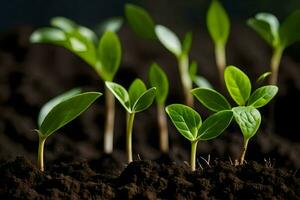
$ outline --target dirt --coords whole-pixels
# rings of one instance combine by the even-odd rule
[[[158,132],[154,106],[142,113],[136,115],[133,137],[134,160],[143,160],[134,163],[125,168],[125,112],[120,105],[116,103],[115,150],[113,156],[103,155],[102,150],[104,119],[104,98],[100,99],[84,114],[49,138],[46,142],[45,150],[46,174],[41,173],[30,163],[36,163],[36,155],[38,139],[34,131],[39,110],[43,104],[56,95],[75,87],[82,87],[86,90],[103,91],[103,83],[86,63],[63,48],[50,45],[32,45],[27,41],[33,29],[25,26],[0,34],[0,162],[4,163],[8,160],[13,160],[20,155],[26,157],[29,161],[19,158],[9,164],[1,164],[1,195],[30,195],[26,198],[58,198],[68,194],[70,198],[87,198],[93,195],[103,199],[117,198],[121,195],[137,199],[166,198],[169,194],[171,199],[197,199],[196,197],[208,195],[210,199],[223,197],[240,199],[244,191],[253,199],[266,198],[270,195],[277,195],[277,199],[295,199],[299,193],[299,180],[289,172],[295,173],[300,166],[300,140],[297,118],[292,117],[291,112],[300,113],[300,106],[296,106],[300,99],[300,65],[286,54],[283,58],[279,82],[280,93],[273,102],[274,116],[270,116],[270,107],[262,108],[263,116],[262,127],[257,135],[250,142],[246,158],[249,164],[243,167],[234,168],[228,162],[238,156],[243,138],[236,125],[232,125],[222,136],[213,141],[198,143],[198,161],[210,156],[211,160],[220,159],[221,161],[211,164],[211,168],[204,166],[205,170],[192,173],[181,164],[189,160],[189,143],[179,135],[170,123],[170,155],[161,156],[158,145]],[[180,88],[175,59],[159,45],[137,39],[128,29],[124,28],[120,33],[123,47],[123,55],[122,64],[115,81],[127,86],[134,78],[139,77],[146,81],[149,66],[154,60],[163,66],[170,78],[170,92],[167,103],[182,102]],[[254,33],[243,27],[236,25],[229,42],[228,62],[240,67],[247,72],[253,80],[268,69],[268,61],[271,51]],[[218,85],[212,47],[208,36],[200,32],[195,40],[191,56],[199,61],[199,73],[207,77],[214,85]],[[202,114],[204,119],[209,113],[197,102],[196,107]],[[168,165],[144,160],[170,161]],[[260,179],[249,175],[258,172]],[[271,163],[273,167],[264,167],[265,162]],[[144,179],[139,179],[137,173],[141,173]],[[222,180],[223,185],[217,181],[216,176],[220,176],[217,180]],[[271,187],[272,180],[277,186]],[[199,54],[198,48],[204,51]],[[84,159],[88,162],[78,162]],[[210,179],[208,175],[215,177]],[[256,160],[259,164],[251,161]]]

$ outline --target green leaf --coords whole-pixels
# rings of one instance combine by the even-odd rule
[[[123,24],[123,18],[121,17],[113,17],[108,19],[107,19],[100,23],[100,24],[96,26],[95,31],[98,35],[102,35],[104,32],[109,31],[117,33],[121,28]]]
[[[189,75],[191,80],[194,80],[197,74],[197,72],[198,66],[196,61],[192,61],[189,67]]]
[[[55,27],[59,28],[64,31],[69,33],[75,31],[77,27],[77,24],[73,21],[69,19],[64,17],[59,16],[57,17],[53,17],[50,22],[51,25]]]
[[[231,96],[236,103],[241,106],[246,104],[246,102],[250,96],[251,90],[251,83],[247,75],[242,72],[241,70],[236,67],[232,66],[230,66],[225,69],[224,76],[225,81],[227,89],[229,92]]]
[[[201,117],[200,116],[196,111],[189,107],[181,104],[173,104],[166,107],[166,111],[177,130],[186,138],[191,141],[195,141],[197,138],[198,131],[202,123]]]
[[[239,106],[241,107],[236,107],[231,110],[233,111],[235,120],[238,124],[243,134],[245,139],[249,139],[255,135],[260,125],[261,121],[261,117],[260,112],[256,109],[254,107],[250,106],[244,107],[246,106]]]
[[[122,86],[116,83],[107,81],[105,83],[106,86],[118,100],[125,109],[129,112],[131,112],[130,102],[129,95],[125,88]]]
[[[192,90],[192,94],[207,108],[215,112],[221,111],[224,110],[230,110],[231,108],[230,104],[228,102],[224,96],[218,92],[212,89],[204,88],[197,88]]]
[[[230,29],[230,22],[227,14],[225,10],[222,6],[217,0],[213,0],[209,8],[207,15],[207,26],[210,34],[215,43],[219,45],[225,45],[227,41],[229,35]]]
[[[256,83],[260,84],[268,77],[273,73],[270,72],[266,72],[261,75],[259,77],[256,81]]]
[[[94,46],[94,43],[95,45],[98,41],[97,42],[98,38],[94,32],[90,29],[86,27],[82,26],[78,26],[77,30],[76,30],[80,36],[84,38],[87,41],[89,41],[89,44]]]
[[[87,92],[77,95],[73,96],[61,102],[51,109],[51,110],[47,115],[43,121],[40,127],[39,132],[45,137],[47,137],[77,117],[89,107],[98,97],[102,95],[101,93],[95,92]]]
[[[159,40],[165,48],[175,55],[177,57],[179,57],[182,53],[182,49],[180,41],[176,35],[169,29],[166,27],[161,25],[157,25],[156,27],[155,25],[155,32]]]
[[[182,46],[182,53],[188,55],[190,51],[192,43],[192,32],[187,32],[184,37],[182,44],[183,48]]]
[[[233,116],[233,112],[229,110],[225,110],[216,113],[212,115],[204,121],[198,132],[197,140],[209,140],[213,139],[217,137],[228,127],[232,120]]]
[[[58,96],[57,96],[49,101],[45,104],[44,104],[39,113],[38,118],[38,126],[40,127],[42,123],[47,115],[52,109],[54,107],[61,102],[71,97],[80,93],[81,91],[81,89],[79,88],[75,88],[73,89],[68,91]]]
[[[132,112],[136,113],[139,112],[143,111],[150,107],[150,106],[153,102],[155,98],[156,94],[156,88],[150,88],[141,95],[136,101],[132,107]]]
[[[256,89],[250,97],[248,102],[248,106],[252,106],[256,108],[257,108],[261,107],[265,105],[276,95],[278,91],[278,87],[277,86],[269,85],[268,86],[264,86],[257,89]]]
[[[296,10],[298,11],[295,11],[285,19],[285,20],[282,24],[279,29],[279,33],[281,41],[281,44],[285,47],[289,46],[294,43],[300,41],[300,33],[299,35],[300,29],[300,10]]]
[[[102,77],[105,81],[112,81],[120,65],[121,59],[121,45],[118,37],[115,33],[111,31],[106,31],[108,32],[105,32],[101,39],[99,43],[98,50],[98,54],[100,61],[99,65],[99,70]]]
[[[147,90],[145,85],[141,79],[135,79],[130,86],[128,91],[130,100],[130,102],[131,108],[133,106],[143,93]]]
[[[270,26],[267,22],[253,18],[249,18],[251,19],[248,19],[247,24],[259,34],[269,45],[273,46],[273,44],[274,38],[273,38]]]
[[[154,63],[151,66],[149,74],[149,80],[151,87],[155,87],[157,89],[156,94],[156,101],[160,104],[164,104],[166,100],[168,94],[169,88],[169,84],[167,76],[160,66],[158,64]]]
[[[156,39],[155,30],[155,25],[153,20],[149,14],[148,15],[147,11],[140,7],[132,4],[126,4],[125,9],[125,15],[130,26],[137,35],[143,38],[148,39],[152,39],[152,40]]]
[[[195,76],[194,80],[193,81],[198,87],[203,88],[207,88],[211,89],[213,88],[209,81],[205,78],[202,76],[197,76],[199,75]]]
[[[61,30],[56,28],[50,28],[46,27],[48,28],[40,28],[36,30],[31,34],[30,38],[30,42],[35,43],[41,43],[39,42],[45,43],[62,44],[66,42],[67,38],[66,34]]]

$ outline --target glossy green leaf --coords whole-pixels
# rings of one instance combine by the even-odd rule
[[[31,34],[30,38],[30,42],[35,43],[41,43],[39,42],[45,43],[62,44],[66,42],[67,38],[66,34],[61,30],[56,28],[50,28],[46,27],[48,28],[40,28],[36,30]]]
[[[130,100],[131,107],[133,106],[143,93],[147,90],[145,85],[142,80],[137,78],[137,79],[134,80],[130,86],[128,92]]]
[[[250,96],[251,90],[251,83],[247,75],[241,71],[241,70],[236,67],[232,66],[228,66],[230,67],[225,68],[224,77],[227,89],[229,92],[231,96],[236,103],[241,106],[246,104],[247,101]]]
[[[238,124],[243,134],[245,139],[248,139],[254,136],[256,133],[260,125],[261,121],[261,117],[260,112],[256,109],[254,107],[250,106],[244,107],[246,106],[239,106],[241,107],[236,107],[231,110],[233,111],[235,120]]]
[[[158,64],[154,63],[151,66],[149,74],[149,80],[151,87],[155,87],[157,91],[156,92],[156,101],[160,104],[164,104],[166,100],[168,94],[169,88],[169,82],[167,76],[163,70]]]
[[[196,85],[197,87],[204,88],[213,89],[212,85],[211,84],[207,79],[202,76],[197,76],[199,75],[195,76],[194,80],[193,81]]]
[[[151,88],[146,91],[137,99],[135,103],[132,107],[132,112],[136,113],[139,112],[143,111],[150,107],[154,100],[156,95],[156,88]]]
[[[100,23],[100,24],[96,26],[95,31],[98,35],[101,35],[107,31],[115,32],[115,33],[119,31],[121,28],[123,24],[123,18],[121,17],[114,17],[107,19]]]
[[[266,72],[261,75],[259,77],[256,81],[256,83],[260,84],[268,77],[273,73],[270,72]]]
[[[230,29],[230,23],[229,18],[225,10],[221,4],[216,0],[213,0],[209,8],[207,15],[207,26],[210,34],[215,43],[219,45],[225,45],[227,41],[229,35]]]
[[[137,35],[143,38],[148,39],[156,39],[155,30],[155,25],[153,20],[149,14],[148,15],[147,11],[140,7],[132,4],[126,4],[125,9],[125,15],[130,26]]]
[[[77,26],[77,24],[73,21],[69,19],[64,17],[59,16],[57,17],[53,17],[50,22],[51,25],[55,27],[59,28],[64,31],[67,32],[72,32],[76,30]]]
[[[129,112],[131,112],[130,103],[129,95],[125,88],[122,86],[116,83],[107,81],[105,83],[106,86],[118,100],[125,109]]]
[[[191,141],[195,141],[197,138],[198,131],[202,123],[201,117],[200,116],[196,111],[189,107],[181,104],[173,104],[166,107],[166,111],[177,130],[186,138]]]
[[[98,97],[102,95],[101,93],[95,92],[87,92],[85,93],[79,94],[71,97],[61,102],[52,108],[43,121],[39,129],[39,133],[43,135],[45,137],[47,137],[68,123],[73,120],[77,117],[89,107]]]
[[[156,27],[155,25],[155,32],[159,40],[167,50],[168,50],[176,56],[178,57],[181,55],[182,51],[182,47],[179,39],[171,30],[166,27],[161,25],[157,25]]]
[[[213,139],[217,137],[228,127],[232,120],[233,116],[233,112],[229,110],[225,110],[216,113],[212,115],[204,121],[198,132],[198,134],[197,139],[202,140],[209,140]]]
[[[281,44],[285,47],[286,47],[296,42],[300,41],[300,33],[299,35],[300,29],[300,10],[296,10],[298,11],[295,11],[285,19],[285,20],[280,27],[279,31],[281,42]]]
[[[75,88],[73,89],[68,91],[50,100],[45,104],[44,104],[39,113],[38,118],[38,122],[39,128],[47,115],[52,109],[54,107],[61,102],[71,97],[80,93],[81,93],[81,89],[79,88]]]
[[[189,75],[191,80],[194,80],[197,74],[198,66],[197,62],[196,61],[192,61],[189,67]]]
[[[114,32],[108,31],[106,32],[105,32],[101,39],[99,43],[98,50],[98,56],[100,60],[99,66],[99,70],[102,77],[105,81],[112,81],[120,65],[121,59],[121,45],[118,37]]]
[[[274,98],[278,91],[278,87],[273,85],[267,85],[269,86],[264,86],[257,89],[256,89],[250,97],[248,101],[248,106],[252,106],[256,108],[257,108],[261,107],[265,105]]]
[[[95,45],[98,41],[97,42],[98,38],[97,35],[90,29],[86,27],[82,26],[79,26],[79,24],[77,29],[78,30],[76,30],[79,35],[85,39],[85,40],[91,42],[88,44],[92,45]]]
[[[221,111],[224,110],[230,110],[231,108],[230,104],[228,102],[224,96],[218,92],[212,89],[204,88],[197,88],[192,90],[192,94],[207,108],[215,112]]]
[[[182,53],[187,55],[188,54],[189,54],[191,48],[192,42],[192,32],[187,32],[184,37],[182,44]]]

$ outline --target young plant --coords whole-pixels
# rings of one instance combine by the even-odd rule
[[[207,24],[208,30],[214,42],[215,46],[215,53],[216,63],[218,68],[220,81],[223,86],[224,79],[223,81],[223,78],[224,71],[226,64],[226,45],[230,31],[230,23],[229,18],[225,10],[220,3],[216,0],[212,0],[211,4],[207,13]]]
[[[273,54],[271,58],[271,71],[272,73],[270,79],[270,84],[277,84],[279,67],[283,51],[289,46],[296,42],[300,41],[300,37],[299,33],[300,29],[300,10],[297,10],[287,17],[284,22],[280,25],[277,17],[269,13],[260,13],[256,14],[254,18],[251,18],[247,21],[248,25],[256,31],[273,49]]]
[[[173,104],[166,107],[166,111],[178,131],[187,139],[191,142],[191,146],[190,165],[192,171],[194,171],[196,167],[196,153],[197,145],[200,140],[210,140],[215,138],[219,136],[228,126],[231,122],[233,117],[233,112],[230,110],[225,110],[218,112],[214,114],[208,118],[202,123],[201,117],[196,111],[189,107],[181,104]]]
[[[52,27],[40,28],[33,32],[29,40],[34,43],[47,43],[65,47],[88,63],[104,81],[112,81],[120,65],[121,57],[121,45],[118,37],[113,31],[106,31],[99,40],[94,32],[86,27],[79,25],[72,21],[63,17],[56,17],[51,20]],[[115,105],[115,101],[114,97],[106,87],[105,90],[105,95],[106,113],[104,137],[104,153],[112,153],[113,149],[113,133],[114,125]]]
[[[116,83],[112,82],[105,82],[105,83],[107,87],[113,94],[127,111],[127,116],[126,141],[127,159],[129,163],[133,161],[132,156],[132,133],[135,114],[142,111],[146,110],[152,104],[155,97],[156,92],[156,88],[153,87],[147,90],[145,85],[142,80],[136,78],[130,86],[128,91],[122,86]]]
[[[185,98],[185,103],[190,106],[193,106],[193,96],[189,93],[192,88],[192,81],[189,75],[189,57],[188,57],[192,42],[192,35],[190,32],[186,33],[186,34],[182,42],[179,39],[171,30],[164,26],[160,25],[156,25],[150,15],[143,8],[128,3],[125,7],[125,14],[128,22],[131,27],[136,34],[141,37],[147,39],[157,40],[170,52],[176,57],[178,64],[180,75],[182,85]]]
[[[275,96],[278,91],[278,87],[273,85],[269,85],[261,87],[257,89],[251,94],[251,83],[247,75],[237,68],[233,66],[228,66],[225,70],[224,75],[225,83],[228,91],[233,100],[236,102],[237,106],[232,108],[230,104],[223,95],[213,89],[201,88],[192,89],[192,93],[205,107],[214,112],[219,112],[223,110],[227,110],[232,109],[234,117],[242,132],[244,138],[243,145],[239,158],[236,163],[242,165],[244,162],[246,152],[249,140],[255,135],[260,125],[261,121],[261,117],[260,112],[256,109],[265,105]]]
[[[151,87],[155,87],[157,89],[156,92],[157,112],[157,118],[160,131],[160,150],[164,153],[168,153],[169,149],[168,132],[167,120],[165,110],[165,102],[168,94],[169,88],[169,84],[167,76],[160,66],[155,63],[151,66],[149,73],[149,80]]]
[[[38,158],[38,164],[37,162],[38,168],[42,171],[44,171],[44,145],[47,138],[55,132],[73,120],[77,117],[89,107],[98,97],[103,94],[96,92],[88,92],[79,94],[81,90],[75,89],[57,97],[53,99],[43,106],[38,117],[38,121],[39,129],[35,131],[37,132],[39,137]]]

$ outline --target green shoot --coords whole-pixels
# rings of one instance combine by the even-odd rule
[[[214,42],[215,46],[215,54],[217,67],[218,67],[220,82],[223,86],[223,77],[224,71],[226,64],[226,45],[230,31],[230,21],[228,16],[225,10],[220,3],[216,0],[212,0],[212,2],[207,13],[207,24],[208,30]]]
[[[169,88],[169,84],[167,76],[160,66],[155,63],[151,66],[149,73],[149,80],[151,87],[155,87],[156,89],[157,114],[157,118],[160,131],[160,150],[164,153],[168,153],[169,149],[168,135],[168,131],[167,120],[165,110],[165,102],[168,94]]]
[[[270,72],[266,72],[264,73],[257,78],[256,83],[259,85],[263,83],[266,79],[268,77],[273,73]]]
[[[127,111],[127,120],[126,137],[126,141],[127,159],[129,163],[133,161],[132,154],[132,135],[134,119],[136,113],[143,111],[150,107],[154,100],[156,92],[156,88],[153,87],[147,90],[145,84],[139,79],[135,79],[131,85],[128,91],[122,86],[116,83],[112,82],[105,82],[107,87],[118,100],[121,104]]]
[[[51,20],[51,25],[54,27],[40,28],[33,32],[29,40],[34,43],[47,43],[62,46],[69,50],[81,58],[91,66],[104,81],[112,81],[119,68],[121,60],[121,45],[118,37],[113,31],[105,31],[101,38],[99,40],[93,31],[86,27],[77,24],[69,19],[62,17],[56,17]],[[115,103],[114,97],[106,87],[105,90],[106,115],[104,137],[104,153],[112,153],[113,149],[113,131],[114,127]]]
[[[244,162],[245,157],[249,140],[255,135],[260,125],[261,119],[260,113],[257,109],[269,103],[274,97],[278,91],[278,87],[273,85],[269,85],[261,87],[257,89],[251,94],[251,83],[247,75],[237,68],[233,66],[228,66],[224,72],[224,77],[226,86],[229,93],[232,98],[238,105],[232,108],[231,106],[224,96],[218,92],[212,89],[204,88],[197,88],[191,91],[192,93],[205,107],[214,112],[219,112],[223,110],[227,110],[232,109],[234,117],[242,132],[244,139],[244,143],[241,152],[240,156],[236,163],[242,165]]]
[[[260,13],[256,14],[254,18],[250,18],[247,23],[252,28],[273,48],[273,53],[270,64],[272,73],[270,79],[270,84],[277,84],[278,80],[278,73],[282,55],[284,50],[289,46],[296,42],[300,41],[300,36],[298,33],[300,29],[300,10],[297,10],[287,17],[281,25],[275,15],[268,13]]]
[[[38,158],[38,168],[42,171],[44,171],[44,145],[47,138],[55,132],[73,120],[77,117],[89,107],[98,97],[103,94],[96,92],[88,92],[80,94],[78,90],[72,90],[68,92],[53,99],[42,108],[38,118],[39,128],[37,131],[39,137]]]
[[[173,104],[166,107],[166,111],[177,130],[181,134],[187,139],[191,142],[191,146],[190,167],[193,172],[196,168],[196,153],[197,145],[200,140],[210,140],[215,138],[219,136],[228,126],[230,124],[233,117],[233,112],[229,110],[225,110],[214,114],[208,118],[202,123],[201,117],[196,111],[189,107],[181,104]]]

